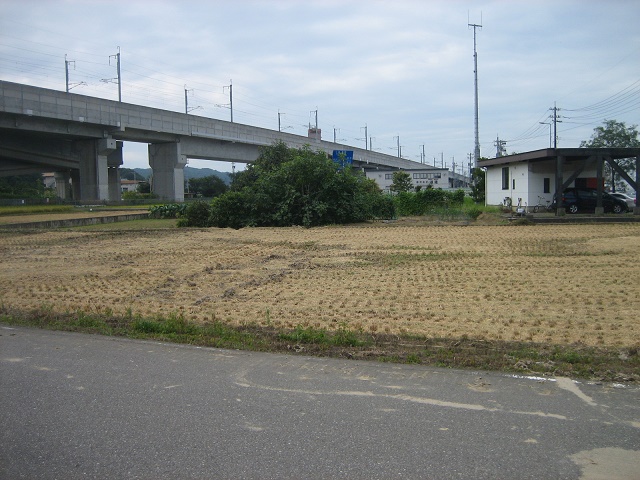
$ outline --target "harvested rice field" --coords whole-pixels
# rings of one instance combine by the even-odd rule
[[[77,311],[149,317],[177,314],[193,322],[219,321],[232,325],[254,324],[286,329],[298,326],[393,334],[414,334],[443,338],[461,338],[617,347],[640,347],[640,224],[432,226],[399,222],[337,227],[310,228],[185,229],[87,230],[0,231],[0,302],[4,307],[20,310],[44,308],[60,313]]]

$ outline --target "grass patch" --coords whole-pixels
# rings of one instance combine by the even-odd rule
[[[172,314],[167,317],[143,318],[129,310],[124,316],[114,316],[111,312],[99,313],[74,312],[56,313],[49,306],[44,305],[33,311],[17,311],[0,305],[0,323],[50,329],[155,340],[220,348],[313,355],[452,368],[495,370],[527,375],[559,376],[621,382],[640,382],[640,356],[637,349],[602,348],[579,345],[554,345],[525,342],[475,340],[466,336],[459,338],[427,338],[414,335],[377,335],[349,329],[343,326],[334,331],[300,325],[290,331],[254,325],[230,326],[218,321],[203,324],[191,322],[181,315]]]
[[[38,214],[57,213],[68,213],[76,210],[74,206],[70,205],[27,205],[23,206],[0,206],[0,216],[32,215]]]

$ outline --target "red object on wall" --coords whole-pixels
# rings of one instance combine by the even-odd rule
[[[597,177],[586,177],[582,178],[578,178],[575,180],[575,184],[576,188],[588,188],[597,189]],[[602,181],[602,185],[604,188],[604,178]]]

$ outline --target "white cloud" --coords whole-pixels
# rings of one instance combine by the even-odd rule
[[[73,60],[72,81],[88,83],[73,90],[79,93],[117,99],[117,86],[100,80],[115,77],[114,54],[121,48],[124,101],[183,111],[185,84],[189,90],[189,103],[199,115],[229,119],[227,86],[233,81],[235,121],[276,129],[278,109],[292,132],[303,135],[316,107],[325,138],[330,138],[335,127],[349,142],[360,146],[365,122],[377,148],[391,154],[399,135],[405,152],[419,152],[420,145],[427,144],[427,157],[464,158],[473,148],[473,31],[467,26],[468,21],[484,24],[477,32],[482,155],[493,155],[495,135],[507,140],[516,139],[538,122],[555,100],[560,108],[579,109],[610,97],[640,79],[640,32],[637,27],[640,5],[632,1],[485,1],[480,4],[468,1],[301,1],[288,0],[188,2],[156,1],[4,1],[0,10],[0,78],[55,89],[64,89],[64,55]],[[567,121],[559,129],[567,128],[565,138],[575,146],[609,115],[624,111],[613,106],[637,105],[615,119],[638,124],[638,88],[625,102],[619,102],[578,128]],[[533,139],[506,145],[509,151],[542,148],[548,144],[548,128],[541,124]]]

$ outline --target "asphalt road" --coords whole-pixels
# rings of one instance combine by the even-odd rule
[[[364,479],[409,478],[440,479],[640,479],[640,388],[619,385],[579,383],[564,378],[548,379],[518,377],[495,373],[446,370],[413,366],[219,350],[78,334],[0,326],[0,479],[210,479],[335,478]]]

